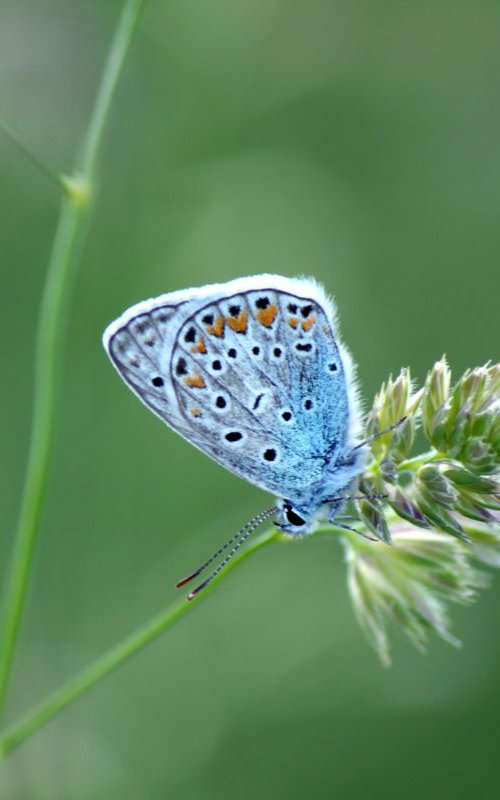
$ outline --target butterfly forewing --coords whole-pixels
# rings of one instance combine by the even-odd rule
[[[168,378],[169,349],[167,342],[172,339],[173,333],[169,333],[169,328],[173,325],[177,327],[182,305],[171,306],[165,305],[145,311],[140,304],[136,314],[126,314],[110,326],[105,335],[105,346],[114,365],[127,384],[152,411],[177,430],[184,427],[183,422],[179,417],[176,396],[172,385]]]

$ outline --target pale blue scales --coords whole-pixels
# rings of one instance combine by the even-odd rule
[[[283,531],[291,534],[308,532],[320,517],[334,518],[343,502],[342,498],[363,466],[363,449],[359,448],[359,408],[351,358],[339,338],[333,304],[320,285],[310,279],[290,279],[275,275],[261,275],[169,294],[133,306],[105,330],[104,344],[117,371],[139,398],[167,424],[230,471],[277,495],[276,522]]]

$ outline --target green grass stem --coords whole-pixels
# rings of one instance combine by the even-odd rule
[[[69,705],[156,639],[187,613],[213,590],[216,584],[231,571],[256,552],[278,540],[281,534],[275,529],[271,529],[256,538],[229,562],[224,572],[219,574],[203,591],[188,602],[184,594],[181,600],[159,613],[146,623],[63,685],[4,733],[0,740],[0,757],[4,756],[31,736]]]
[[[53,446],[56,411],[56,389],[61,371],[61,351],[65,322],[65,311],[69,303],[71,280],[76,267],[93,199],[92,184],[100,147],[112,100],[139,17],[145,0],[127,0],[124,5],[103,71],[94,107],[76,166],[75,178],[60,177],[57,182],[64,189],[40,310],[36,342],[33,410],[30,446],[19,520],[4,601],[0,647],[0,715],[5,704],[20,627],[25,606],[45,495]],[[55,174],[28,151],[4,125],[4,130],[40,169],[53,178]]]

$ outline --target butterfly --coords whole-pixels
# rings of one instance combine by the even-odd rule
[[[364,467],[367,440],[361,441],[360,403],[353,362],[339,335],[334,304],[320,284],[311,278],[288,278],[272,274],[263,274],[196,288],[173,292],[134,305],[108,326],[103,337],[104,346],[118,373],[140,400],[171,428],[230,471],[278,497],[276,505],[254,517],[198,569],[176,584],[180,587],[198,575],[227,548],[234,545],[212,575],[187,596],[190,600],[212,580],[257,526],[274,516],[277,527],[286,535],[305,535],[323,518],[333,523],[349,495],[345,495]]]

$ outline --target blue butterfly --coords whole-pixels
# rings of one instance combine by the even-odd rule
[[[365,465],[365,442],[361,442],[360,408],[352,358],[339,339],[334,305],[317,281],[264,274],[167,294],[135,305],[107,327],[102,340],[110,358],[123,380],[154,413],[181,435],[228,470],[277,496],[277,505],[253,518],[204,564],[176,585],[180,586],[198,575],[232,543],[233,547],[214,573],[187,596],[191,599],[210,582],[257,526],[274,515],[276,524],[286,535],[305,535],[322,519],[334,521],[347,498],[345,494]]]

